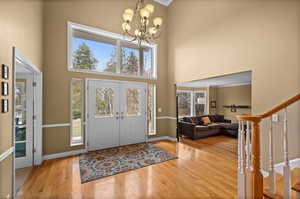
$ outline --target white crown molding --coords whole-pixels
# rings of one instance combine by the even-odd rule
[[[154,0],[154,1],[166,6],[169,6],[172,2],[174,0]]]
[[[214,86],[218,88],[229,87],[241,86],[246,85],[251,85],[251,82],[246,82],[244,83],[229,84],[226,85]]]

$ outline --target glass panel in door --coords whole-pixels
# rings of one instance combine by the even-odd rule
[[[26,105],[26,80],[21,80],[17,82],[16,83],[16,90],[15,115],[15,125],[16,129],[15,134],[15,149],[16,157],[25,157],[26,155]]]
[[[134,88],[127,88],[126,97],[127,98],[126,101],[127,108],[126,115],[129,116],[137,116],[141,115],[141,104],[140,89]]]

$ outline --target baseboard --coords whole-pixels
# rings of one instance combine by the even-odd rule
[[[161,137],[148,138],[148,142],[152,142],[164,140],[175,141],[177,141],[177,139],[173,137],[167,136],[159,136]]]
[[[47,155],[45,155],[43,156],[43,160],[48,160],[53,159],[66,157],[70,156],[77,155],[87,152],[87,150],[85,149],[81,149],[83,150],[75,150],[66,152],[58,153]]]
[[[296,168],[300,168],[300,158],[297,158],[289,161],[290,165],[291,170],[292,169]],[[275,172],[280,174],[283,175],[283,172],[284,162],[282,162],[275,164],[274,167]],[[264,177],[267,177],[269,174],[269,172],[265,170],[263,170],[261,171]]]

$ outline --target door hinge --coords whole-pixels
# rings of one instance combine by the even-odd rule
[[[37,152],[36,151],[36,148],[33,148],[33,153]]]
[[[36,120],[37,116],[36,118],[36,115],[33,115],[33,120]]]
[[[36,87],[37,85],[37,83],[35,82],[33,82],[33,87]]]
[[[87,146],[89,146],[89,142],[87,140]]]

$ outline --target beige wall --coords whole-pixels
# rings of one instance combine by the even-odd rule
[[[246,114],[251,114],[251,109],[236,109],[236,112],[231,112],[231,108],[225,108],[222,106],[229,105],[246,105],[251,106],[251,85],[245,85],[241,86],[234,86],[226,87],[216,88],[217,103],[217,113],[223,115],[224,115],[225,119],[229,119],[233,122],[237,122],[237,118],[236,117],[237,115]]]
[[[201,79],[221,75],[246,71],[252,71],[252,111],[257,114],[267,111],[275,105],[280,103],[300,92],[300,61],[299,57],[300,51],[300,1],[292,0],[246,0],[242,1],[230,0],[203,1],[193,0],[175,0],[168,9],[168,45],[169,83],[170,87],[174,83]],[[262,151],[264,162],[265,162],[268,149],[266,133],[262,133]],[[291,158],[300,157],[300,147],[299,146],[291,146]],[[175,115],[175,101],[169,103],[170,114]],[[295,139],[300,140],[300,133],[292,130],[290,133]],[[282,160],[282,156],[276,155],[277,162]],[[174,92],[170,91],[170,100],[173,99]],[[299,115],[294,118],[299,121]]]
[[[10,80],[9,78],[10,93],[12,93],[12,47],[14,46],[29,60],[38,67],[42,68],[42,3],[38,0],[0,0],[0,6],[1,10],[0,15],[0,28],[1,26],[0,35],[0,63],[8,65],[10,68]],[[8,97],[10,106],[9,108],[10,112],[4,114],[0,112],[0,154],[9,149],[12,145],[12,100],[11,96]],[[11,197],[11,190],[12,162],[12,156],[7,158],[7,159],[0,163],[0,198],[6,197],[9,193]],[[1,96],[1,99],[6,98]]]
[[[57,124],[70,122],[70,114],[69,105],[70,101],[69,90],[70,81],[72,77],[81,78],[101,78],[127,80],[126,78],[111,77],[107,76],[69,72],[67,70],[67,21],[71,21],[77,23],[95,27],[105,30],[117,33],[121,33],[122,14],[124,9],[135,6],[136,0],[71,0],[73,1],[65,0],[56,1],[50,0],[46,0],[44,6],[44,75],[44,105],[43,110],[44,124]],[[167,99],[165,95],[167,92],[167,30],[167,7],[155,3],[155,14],[163,17],[165,21],[162,34],[158,42],[158,80],[153,81],[149,81],[157,84],[157,107],[162,107],[162,112],[157,115],[162,116],[167,115]],[[43,154],[50,154],[78,149],[78,147],[70,147],[69,127],[59,127],[55,128],[48,128],[44,129],[43,146]],[[158,135],[165,135],[167,123],[165,120],[158,120]],[[137,81],[144,81],[140,79],[130,79]]]

